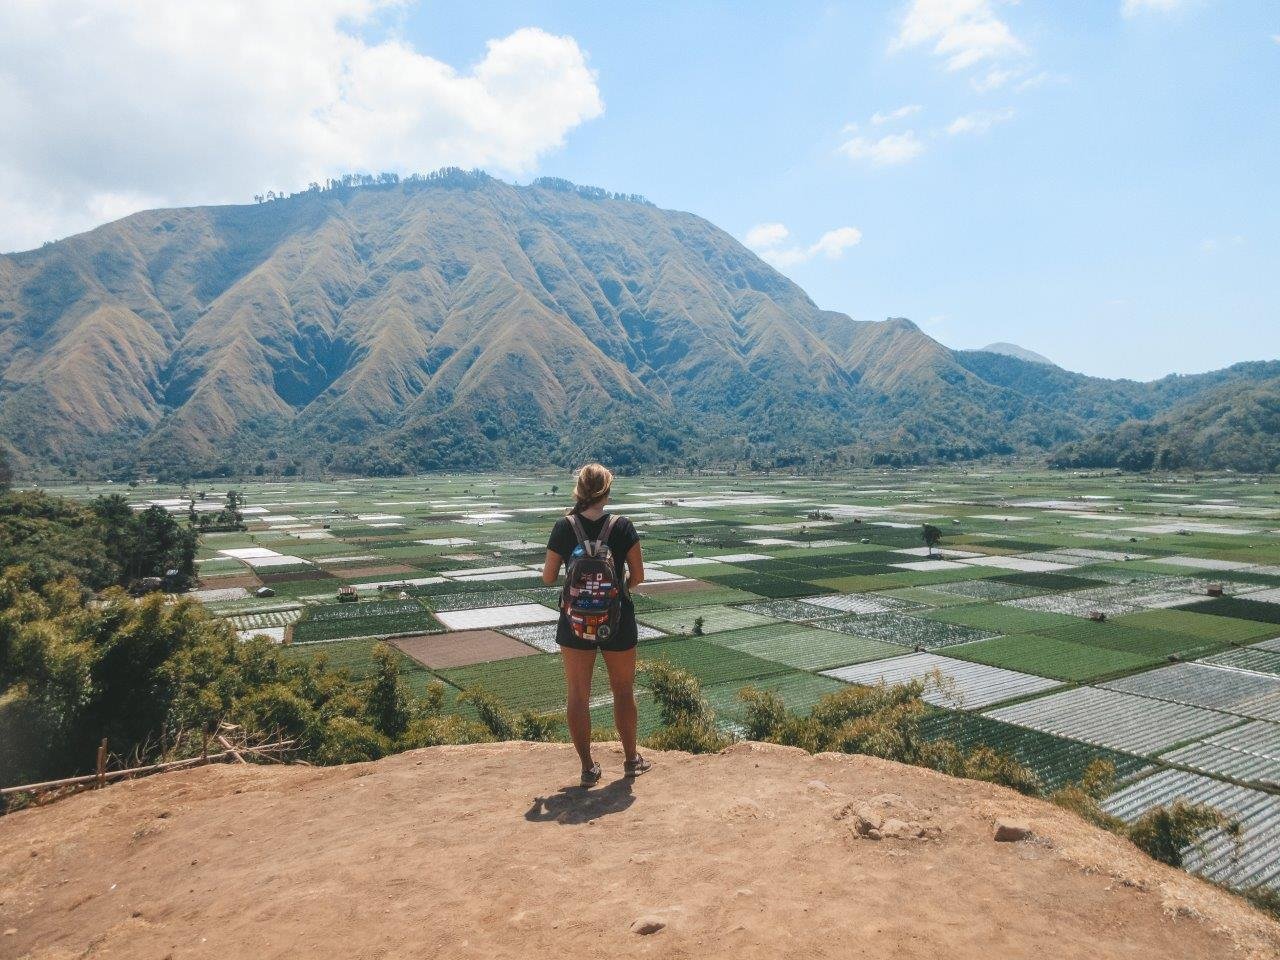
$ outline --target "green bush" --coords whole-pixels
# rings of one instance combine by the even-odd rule
[[[481,725],[489,732],[489,739],[500,741],[516,740],[545,742],[553,740],[561,722],[559,717],[548,714],[541,714],[529,709],[515,713],[508,709],[497,696],[479,687],[470,687],[459,696],[459,702],[470,703],[477,711]]]
[[[391,751],[391,742],[368,725],[350,717],[339,716],[329,720],[324,729],[316,758],[319,763],[328,765],[364,762],[380,759]]]
[[[648,687],[659,708],[661,727],[646,740],[646,745],[654,749],[683,751],[693,753],[707,753],[721,750],[733,741],[717,729],[714,713],[702,695],[700,683],[693,675],[672,665],[664,660],[642,662],[640,669],[647,677]]]
[[[951,740],[926,738],[922,733],[922,722],[930,711],[922,696],[930,680],[898,685],[850,686],[821,697],[807,717],[790,712],[777,694],[747,686],[738,695],[746,705],[747,735],[752,739],[799,747],[813,753],[827,751],[870,755],[889,760],[936,769],[952,775],[998,783],[1037,796],[1042,788],[1039,778],[1029,768],[1005,754],[981,745],[966,754]]]
[[[1182,867],[1184,850],[1197,843],[1203,834],[1214,829],[1222,829],[1233,833],[1238,831],[1238,825],[1210,805],[1192,804],[1179,800],[1170,804],[1151,809],[1127,829],[1133,843],[1154,859],[1172,866]]]

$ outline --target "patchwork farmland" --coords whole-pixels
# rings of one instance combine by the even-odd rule
[[[667,660],[697,675],[726,729],[738,730],[744,707],[735,695],[747,683],[774,690],[799,711],[841,686],[941,676],[928,692],[930,734],[1009,751],[1052,787],[1076,777],[1097,757],[1114,761],[1121,781],[1107,808],[1127,820],[1174,798],[1210,799],[1239,820],[1240,834],[1207,837],[1187,860],[1197,872],[1241,886],[1262,884],[1280,892],[1280,495],[1274,480],[1229,476],[1178,481],[1002,471],[853,472],[833,479],[725,476],[618,478],[613,509],[632,517],[643,538],[648,578],[635,597],[643,658]],[[443,680],[451,704],[463,688],[480,685],[516,709],[559,710],[564,696],[553,636],[557,593],[538,578],[550,524],[563,512],[571,477],[434,475],[416,478],[239,484],[248,531],[204,535],[197,598],[246,637],[264,634],[300,659],[323,655],[359,676],[372,668],[371,650],[383,638],[397,647],[412,690]],[[177,512],[220,508],[228,485],[215,483],[186,491],[145,485],[129,492],[136,505],[155,503]],[[603,668],[596,681],[595,720],[612,723]],[[653,729],[657,712],[641,690],[641,727]],[[922,541],[923,523],[942,530],[941,542],[931,551]],[[96,485],[64,493],[86,497],[115,489]],[[338,603],[339,588],[354,588],[355,602]]]

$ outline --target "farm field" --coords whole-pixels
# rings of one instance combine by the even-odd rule
[[[1093,758],[1112,759],[1121,778],[1109,807],[1128,819],[1173,796],[1221,796],[1243,817],[1249,855],[1233,863],[1235,845],[1217,838],[1201,846],[1192,862],[1205,875],[1280,889],[1280,681],[1280,492],[1274,479],[1230,475],[1193,480],[943,468],[852,472],[833,477],[690,475],[617,478],[613,509],[632,518],[642,536],[650,580],[636,592],[642,659],[665,659],[697,675],[725,728],[739,732],[744,710],[736,692],[748,684],[775,690],[796,711],[845,684],[938,677],[928,734],[1008,750],[1053,787],[1079,775]],[[375,643],[393,641],[412,690],[442,680],[451,705],[466,687],[481,686],[515,708],[555,712],[564,702],[554,638],[557,594],[538,579],[550,525],[563,513],[573,478],[565,472],[540,476],[438,475],[404,478],[239,483],[248,531],[205,534],[199,559],[202,581],[194,596],[246,637],[262,633],[299,658],[319,656],[364,676]],[[213,482],[183,490],[146,485],[127,491],[136,505],[158,504],[178,513],[220,507],[230,484]],[[595,686],[594,721],[610,725],[609,693],[602,666]],[[655,705],[640,691],[641,729],[657,725]],[[96,484],[57,492],[87,498],[117,488]],[[939,528],[942,540],[932,552],[921,539],[924,523]],[[357,602],[337,602],[342,587],[354,587]]]

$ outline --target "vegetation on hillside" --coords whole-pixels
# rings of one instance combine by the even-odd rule
[[[23,580],[37,589],[55,581],[70,578],[92,590],[113,586],[130,587],[147,578],[163,578],[172,589],[182,589],[194,581],[198,533],[188,524],[178,521],[158,506],[134,512],[123,495],[102,496],[84,505],[38,492],[17,492],[0,495],[0,570],[18,564],[27,568]]]
[[[660,210],[639,199],[549,179],[515,187],[476,171],[447,170],[425,176],[349,175],[264,204],[144,212],[34,251],[0,257],[0,397],[0,434],[26,467],[72,475],[189,477],[346,471],[386,475],[429,469],[572,463],[607,453],[613,463],[910,464],[1046,451],[1136,418],[1148,418],[1208,388],[1280,371],[1233,371],[1143,384],[1091,378],[993,353],[949,351],[904,319],[867,323],[818,309],[803,291],[722,231],[690,214]]]
[[[826,752],[858,753],[938,770],[952,775],[998,783],[1037,796],[1043,791],[1038,777],[1027,766],[984,745],[967,752],[948,739],[926,737],[922,731],[922,723],[931,710],[922,697],[928,685],[943,683],[940,677],[892,686],[850,686],[822,697],[806,716],[791,711],[776,693],[748,686],[739,695],[747,707],[746,738],[798,747],[813,753]]]
[[[1116,468],[1128,470],[1230,469],[1260,473],[1280,470],[1280,379],[1260,383],[1248,382],[1232,384],[1185,403],[1153,419],[1128,421],[1113,429],[1066,445],[1054,453],[1050,461],[1055,466],[1067,468]]]

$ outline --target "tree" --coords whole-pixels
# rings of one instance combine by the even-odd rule
[[[933,554],[933,549],[940,541],[942,537],[942,532],[938,527],[925,523],[922,527],[922,537],[927,548],[930,558]]]
[[[12,482],[12,471],[5,450],[0,446],[0,493],[6,492],[11,488]]]
[[[154,506],[139,512],[134,511],[125,497],[120,495],[98,497],[90,506],[102,524],[102,536],[108,554],[122,572],[124,585],[148,577],[168,578],[173,589],[184,589],[195,581],[195,555],[198,544],[198,534],[192,527],[179,524],[165,509]]]
[[[403,735],[407,729],[411,718],[408,695],[399,673],[399,657],[390,646],[380,643],[373,648],[372,655],[375,665],[375,670],[368,693],[367,710],[372,726],[381,734],[393,740]]]
[[[25,572],[24,581],[31,589],[40,590],[44,585],[70,576],[91,589],[100,589],[119,582],[120,569],[106,550],[101,522],[88,507],[38,492],[23,492],[0,496],[0,570],[12,565],[23,565]]]

